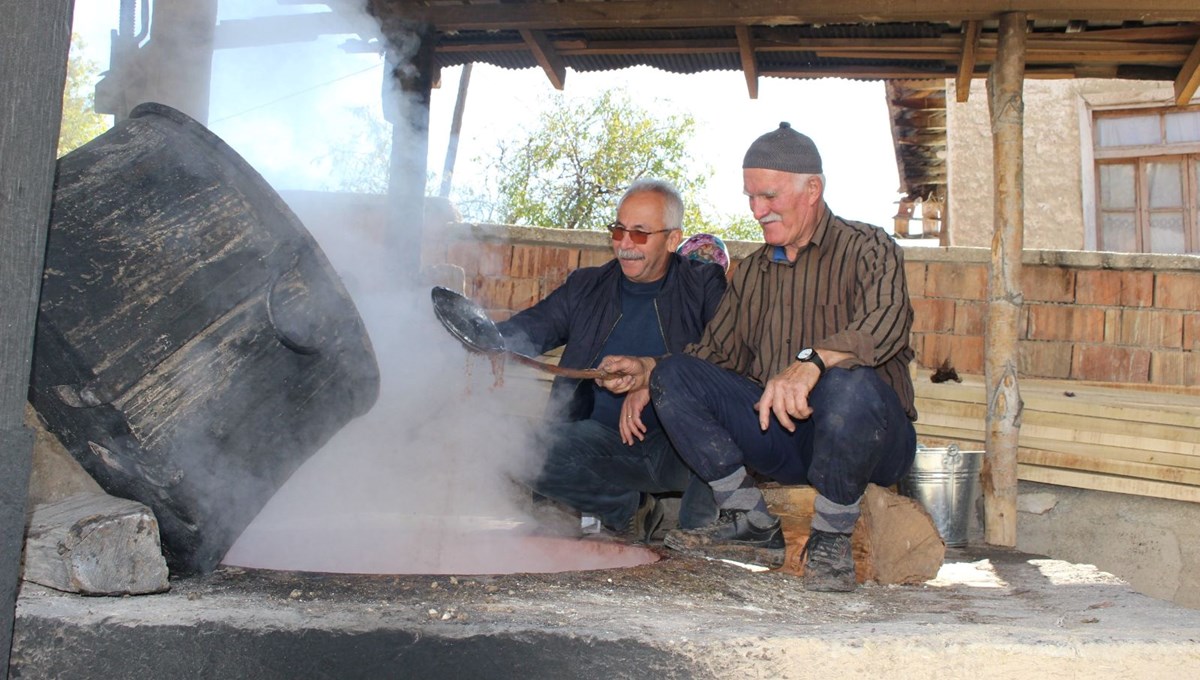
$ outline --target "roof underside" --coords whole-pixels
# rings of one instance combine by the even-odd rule
[[[1087,77],[1174,81],[1178,102],[1188,102],[1200,82],[1200,3],[1195,0],[1066,0],[1036,2],[936,0],[897,3],[893,0],[683,0],[650,2],[638,0],[415,2],[404,0],[370,0],[370,11],[378,17],[391,45],[410,44],[413,30],[434,35],[434,64],[441,68],[477,62],[513,69],[542,68],[556,88],[565,86],[566,71],[607,71],[642,65],[682,74],[719,70],[744,72],[749,97],[756,97],[760,77],[889,80],[888,97],[903,192],[915,198],[944,193],[946,80],[955,78],[958,100],[965,101],[970,78],[985,77],[996,55],[999,17],[1005,11],[1025,11],[1029,22],[1025,58],[1027,79]]]

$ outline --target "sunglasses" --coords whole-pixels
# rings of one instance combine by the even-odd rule
[[[672,229],[664,229],[653,231],[646,231],[632,230],[617,222],[608,225],[607,228],[610,232],[614,241],[622,241],[627,234],[634,244],[641,245],[646,243],[651,235],[672,231]]]

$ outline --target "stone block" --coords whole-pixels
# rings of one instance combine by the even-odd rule
[[[1064,379],[1068,378],[1071,372],[1073,344],[1068,342],[1019,341],[1018,363],[1020,374],[1024,376],[1043,378]]]
[[[925,296],[925,283],[926,267],[924,263],[905,261],[904,267],[908,292],[911,298],[916,298]]]
[[[26,537],[23,579],[62,591],[94,595],[119,595],[163,592],[168,589],[168,569],[161,550],[158,523],[151,509],[140,503],[103,494],[74,494],[60,501],[36,506],[31,515]]]
[[[955,300],[940,298],[936,299],[924,298],[919,298],[911,301],[914,312],[914,318],[912,330],[916,332],[949,332],[954,329],[955,315]]]
[[[1183,314],[1179,312],[1160,310],[1136,309],[1121,309],[1115,344],[1154,348],[1183,348]]]
[[[931,263],[927,264],[925,284],[925,296],[972,300],[985,300],[987,293],[987,265],[970,263]]]
[[[981,336],[985,335],[987,306],[985,302],[964,301],[957,301],[955,305],[954,322],[954,335]]]
[[[1105,312],[1103,308],[1080,307],[1064,305],[1042,304],[1027,305],[1028,317],[1025,339],[1034,340],[1062,340],[1082,342],[1103,342],[1105,338]]]
[[[929,513],[916,501],[875,485],[868,485],[861,506],[862,513],[851,538],[858,582],[876,582],[880,584],[918,584],[935,578],[945,558],[945,546]],[[771,511],[780,516],[787,545],[785,561],[780,571],[797,575],[803,575],[802,551],[810,531],[815,489],[805,486],[767,487],[763,491]]]

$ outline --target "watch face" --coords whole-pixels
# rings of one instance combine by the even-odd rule
[[[813,353],[813,349],[809,348],[805,348],[800,351],[797,356],[797,359],[801,361],[807,361],[811,359]]]

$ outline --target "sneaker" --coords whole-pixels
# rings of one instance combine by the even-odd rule
[[[679,529],[667,532],[664,542],[667,547],[684,553],[720,559],[727,559],[775,568],[783,564],[785,556],[785,544],[780,521],[776,518],[771,526],[764,528],[756,527],[748,521],[745,510],[722,510],[715,524],[689,530]]]
[[[813,529],[800,556],[804,563],[803,583],[806,590],[815,591],[849,592],[855,590],[857,586],[850,534],[826,532]]]
[[[641,504],[624,529],[618,533],[618,538],[634,543],[648,543],[663,520],[664,510],[653,494],[643,493]]]

